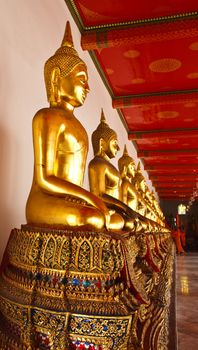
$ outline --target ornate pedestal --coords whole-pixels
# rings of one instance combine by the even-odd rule
[[[4,266],[0,282],[0,305],[1,311],[0,320],[0,349],[36,349],[40,350],[77,349],[102,350],[119,349],[167,349],[168,315],[168,302],[170,290],[173,257],[172,244],[169,234],[155,233],[156,241],[147,234],[134,235],[120,233],[110,234],[106,232],[92,232],[38,229],[22,225],[22,229],[14,229],[11,233],[4,259]]]

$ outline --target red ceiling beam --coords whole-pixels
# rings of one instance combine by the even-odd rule
[[[187,181],[178,182],[176,181],[170,181],[166,182],[159,182],[161,183],[157,182],[158,183],[154,182],[153,181],[153,185],[156,187],[154,188],[172,188],[173,186],[177,188],[177,187],[180,188],[185,188],[183,187],[190,188],[188,187],[192,188],[196,187],[196,181],[191,182]]]
[[[162,105],[173,104],[189,103],[190,102],[197,103],[198,101],[198,91],[191,91],[186,90],[184,91],[183,90],[179,91],[163,92],[158,93],[155,92],[151,94],[132,95],[126,96],[121,96],[113,98],[112,103],[113,108],[114,108],[118,109],[144,105],[151,106],[158,104]]]
[[[184,200],[185,201],[190,199],[190,196],[186,195],[185,196],[183,195],[175,196],[176,195],[172,196],[159,196],[160,198],[160,200],[171,200],[169,201],[176,200],[178,201],[182,200],[180,201]]]
[[[154,186],[157,192],[158,191],[170,191],[168,190],[173,191],[180,191],[187,190],[187,189],[192,192],[192,191],[194,187],[195,186],[191,185],[190,186],[186,184],[184,184],[181,186],[180,186],[177,184],[176,184],[171,187],[172,186],[167,186],[166,182],[165,184],[164,182],[163,187],[160,186],[162,185],[156,186]]]
[[[192,190],[188,189],[183,189],[180,191],[181,190],[176,190],[172,189],[174,190],[165,190],[159,191],[161,190],[156,190],[159,195],[165,194],[169,194],[168,195],[172,193],[175,195],[182,194],[187,194],[191,195],[192,194]]]
[[[157,192],[159,196],[167,195],[168,196],[177,196],[179,195],[190,196],[192,195],[192,191],[188,191],[190,190],[186,191],[181,191],[183,192],[179,191],[155,191]]]
[[[159,181],[154,180],[156,181],[152,181],[153,186],[156,188],[163,186],[169,186],[167,187],[176,186],[181,187],[185,185],[185,186],[190,184],[191,188],[196,186],[196,180],[192,181],[188,180],[178,181],[179,180],[173,181],[169,181],[165,180]]]
[[[151,139],[155,138],[159,139],[160,138],[170,139],[172,137],[176,138],[174,139],[183,138],[187,139],[193,137],[197,137],[198,139],[198,128],[193,128],[191,129],[184,129],[180,130],[176,129],[164,130],[166,131],[157,130],[146,132],[147,131],[133,132],[129,131],[128,134],[129,141],[130,140],[147,139]]]
[[[184,173],[178,172],[180,173],[174,174],[175,175],[168,173],[170,174],[159,174],[153,175],[155,174],[149,174],[149,179],[152,180],[158,180],[160,181],[164,179],[165,181],[168,178],[170,178],[174,180],[174,178],[178,180],[187,177],[191,178],[193,181],[193,179],[198,180],[198,174],[196,173]]]
[[[170,169],[169,167],[166,171],[166,169],[160,169],[150,170],[148,174],[149,174],[149,178],[152,182],[152,179],[150,175],[155,175],[160,176],[165,175],[170,178],[171,177],[176,179],[178,177],[178,173],[183,171],[182,170],[180,167],[180,169],[178,168],[174,170],[174,168]],[[194,171],[195,175],[198,176],[198,171]],[[189,169],[189,173],[193,170],[191,169]],[[187,170],[188,170],[188,169],[184,169]]]
[[[163,151],[157,150],[145,150],[147,151],[141,150],[137,151],[137,154],[138,158],[142,158],[157,157],[170,156],[179,156],[183,157],[198,156],[198,148],[196,149],[178,150],[161,150]]]
[[[185,201],[190,201],[188,200],[192,197],[189,195],[172,195],[174,196],[170,195],[172,196],[167,195],[169,196],[165,195],[161,195],[163,196],[159,196],[160,200],[164,199],[165,200],[170,200]]]
[[[176,169],[178,169],[178,171],[183,171],[184,169],[188,169],[186,170],[191,171],[196,168],[198,164],[197,163],[195,164],[164,164],[148,165],[144,164],[144,170],[158,170],[169,169],[171,172],[171,168]],[[174,176],[173,173],[172,176]]]
[[[86,29],[82,35],[81,42],[82,48],[85,50],[94,50],[103,48],[116,47],[130,45],[134,46],[134,45],[150,43],[157,42],[161,42],[165,40],[181,39],[186,38],[197,38],[198,32],[197,18],[193,18],[191,19],[183,19],[172,21],[162,22],[148,25],[125,27],[111,26],[104,28],[87,30]]]
[[[185,200],[189,201],[191,197],[191,195],[190,194],[184,195],[172,194],[174,195],[161,194],[163,195],[158,195],[160,200],[164,198],[167,198],[165,199],[170,198],[168,199],[172,200],[176,199],[180,201]]]

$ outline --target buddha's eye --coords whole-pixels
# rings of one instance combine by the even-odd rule
[[[86,84],[87,80],[85,75],[83,74],[79,74],[78,77],[80,82],[84,85]]]

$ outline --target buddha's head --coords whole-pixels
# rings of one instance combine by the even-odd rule
[[[137,167],[135,176],[134,181],[135,187],[142,192],[145,193],[146,189],[146,183],[143,175],[141,171],[140,164],[140,162],[139,162]]]
[[[135,175],[135,163],[132,157],[130,157],[127,150],[127,149],[125,144],[124,151],[122,156],[118,161],[118,165],[120,173],[122,177],[126,177],[133,178]]]
[[[78,55],[77,51],[74,48],[69,22],[67,22],[64,36],[61,47],[57,50],[53,56],[49,58],[45,64],[44,71],[45,81],[47,93],[48,100],[51,106],[57,106],[61,105],[62,100],[74,107],[80,106],[84,103],[88,90],[89,92],[88,79],[87,68],[85,64]]]
[[[93,132],[92,137],[92,146],[93,144],[94,155],[105,155],[109,158],[111,159],[111,158],[115,157],[120,148],[119,148],[117,136],[116,132],[112,129],[111,129],[107,123],[104,115],[103,110],[102,110],[100,123],[95,131]]]

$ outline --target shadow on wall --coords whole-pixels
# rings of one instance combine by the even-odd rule
[[[16,204],[14,198],[15,185],[13,182],[16,166],[17,168],[17,160],[15,156],[16,146],[16,140],[14,140],[11,134],[6,130],[0,126],[0,262],[3,255],[11,229],[13,228],[13,224],[11,224],[15,221],[15,217],[14,213]],[[4,117],[1,114],[0,119]]]

